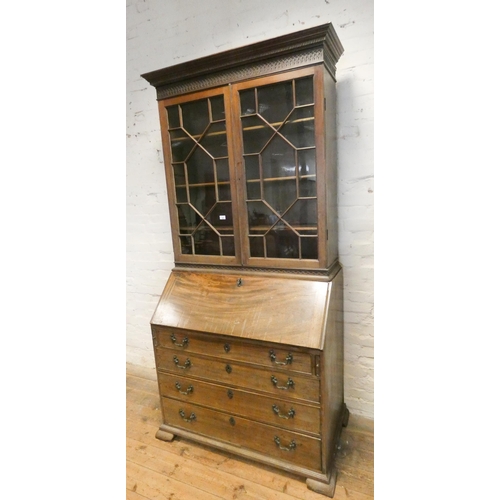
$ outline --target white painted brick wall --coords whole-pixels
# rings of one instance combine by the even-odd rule
[[[328,22],[333,24],[345,50],[337,65],[339,192],[339,239],[340,259],[344,269],[345,293],[345,399],[351,413],[373,418],[374,344],[374,294],[373,201],[374,193],[373,164],[373,0],[242,0],[193,1],[179,0],[127,0],[127,361],[144,366],[154,366],[149,324],[150,319],[173,264],[172,245],[165,185],[155,89],[138,76],[143,73],[233,48]]]

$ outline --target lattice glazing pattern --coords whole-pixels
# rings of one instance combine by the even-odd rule
[[[249,227],[250,257],[270,258],[318,259],[316,164],[313,76],[240,91],[240,117],[243,133],[243,153],[245,170],[246,194]]]
[[[212,97],[171,106],[167,110],[171,147],[172,167],[174,175],[176,205],[179,224],[179,238],[183,254],[235,256],[235,251],[231,193],[230,188],[228,151],[226,125],[223,95]]]

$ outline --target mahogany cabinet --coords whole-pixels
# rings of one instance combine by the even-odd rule
[[[343,425],[347,425],[348,411],[343,400],[342,270],[338,260],[336,164],[335,65],[343,50],[331,23],[142,75],[157,91],[175,262],[151,323],[163,418],[157,437],[168,441],[178,435],[305,476],[309,488],[333,497],[335,486],[334,455]]]

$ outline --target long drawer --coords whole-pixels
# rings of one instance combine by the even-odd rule
[[[275,347],[254,344],[222,336],[206,336],[186,331],[154,326],[152,328],[155,344],[159,347],[169,348],[187,352],[215,356],[220,358],[246,362],[268,367],[311,374],[313,367],[313,359],[309,353],[292,348]]]
[[[265,455],[306,467],[315,470],[321,470],[321,440],[317,438],[256,422],[234,415],[163,397],[162,402],[165,423],[171,426],[185,429],[191,432],[207,436],[238,446],[259,452]]]
[[[316,377],[258,368],[228,361],[185,353],[179,353],[171,349],[158,348],[156,350],[156,362],[158,371],[164,371],[203,379],[233,386],[262,391],[285,398],[298,399],[319,403],[319,381]]]
[[[318,405],[308,405],[298,402],[284,401],[277,397],[270,397],[235,388],[230,388],[220,385],[166,373],[158,373],[158,377],[161,395],[184,402],[193,403],[218,409],[232,414],[246,417],[251,420],[255,420],[272,425],[292,430],[311,433],[320,435],[320,409]]]

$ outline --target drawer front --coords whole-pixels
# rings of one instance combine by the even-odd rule
[[[261,395],[234,388],[227,387],[198,380],[164,373],[158,373],[158,377],[161,395],[184,402],[192,403],[210,407],[253,420],[291,430],[316,434],[320,435],[320,411],[319,406],[310,406],[296,402],[284,401],[280,399]]]
[[[287,348],[261,345],[243,342],[237,339],[212,335],[208,336],[172,329],[152,326],[155,346],[174,349],[187,352],[215,356],[220,358],[246,362],[275,369],[282,369],[310,374],[312,373],[313,361],[310,354],[293,348]]]
[[[272,394],[276,397],[290,399],[298,399],[319,403],[319,380],[315,377],[257,368],[226,361],[210,358],[205,358],[187,353],[180,353],[171,349],[156,348],[155,352],[157,368],[159,370],[192,377],[196,377],[218,383],[266,392]]]
[[[237,416],[179,401],[166,398],[162,398],[163,412],[166,424],[223,441],[261,453],[267,456],[290,462],[314,470],[321,470],[321,443],[320,439],[256,422]]]

